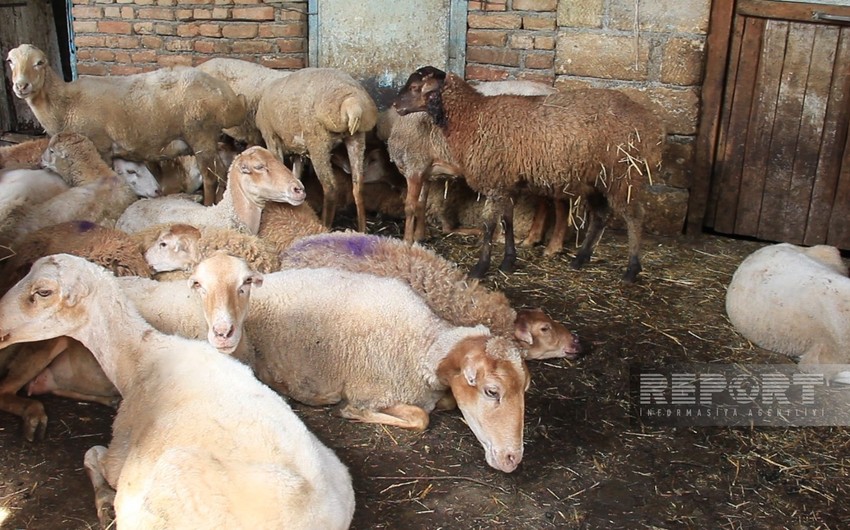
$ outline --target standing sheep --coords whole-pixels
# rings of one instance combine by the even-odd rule
[[[807,248],[783,243],[761,248],[746,258],[735,272],[727,290],[726,309],[729,318],[736,330],[758,346],[793,357],[798,357],[801,365],[827,365],[850,364],[850,280],[847,267],[836,247],[821,245]]]
[[[127,232],[136,232],[153,225],[178,222],[198,226],[215,226],[235,229],[254,234],[258,233],[263,209],[268,201],[284,202],[299,206],[306,198],[303,186],[286,166],[266,149],[254,146],[236,156],[228,172],[229,185],[221,202],[213,207],[205,207],[185,198],[165,197],[140,201],[127,209],[117,222],[116,227]]]
[[[108,272],[84,259],[61,254],[38,260],[29,275],[0,300],[0,347],[65,335],[74,337],[89,348],[124,398],[113,423],[113,438],[108,448],[94,445],[85,455],[84,465],[94,488],[97,513],[103,527],[116,523],[120,529],[191,528],[346,529],[354,513],[354,493],[348,469],[306,428],[282,398],[254,378],[250,369],[206,344],[158,332],[141,318]]]
[[[376,125],[377,109],[373,100],[361,85],[349,75],[339,70],[323,68],[304,68],[268,84],[258,104],[256,123],[268,148],[282,159],[286,154],[308,155],[325,192],[322,211],[322,223],[329,229],[332,225],[335,213],[337,195],[331,162],[331,151],[336,144],[344,143],[350,162],[359,232],[366,232],[365,207],[362,196],[364,155],[366,143],[366,133]],[[296,164],[296,176],[301,177],[301,164]]]
[[[8,53],[15,96],[25,100],[44,129],[50,136],[66,130],[89,136],[105,160],[120,157],[137,161],[160,160],[188,154],[195,154],[204,176],[204,204],[209,205],[224,192],[218,185],[219,178],[225,175],[227,169],[217,155],[216,142],[222,129],[240,124],[245,116],[245,98],[235,94],[227,84],[193,68],[185,67],[172,67],[135,75],[106,77],[84,76],[67,84],[50,68],[46,54],[32,45],[22,44]]]
[[[505,254],[500,269],[508,273],[515,269],[516,253],[513,229],[513,203],[521,188],[528,187],[532,192],[560,199],[578,195],[586,201],[591,221],[583,244],[572,263],[577,269],[589,260],[606,224],[611,208],[625,219],[629,236],[629,264],[622,279],[633,283],[641,270],[640,257],[644,197],[650,181],[650,171],[660,163],[665,135],[664,127],[658,117],[620,92],[600,89],[571,90],[544,97],[512,96],[483,96],[457,75],[445,73],[433,67],[422,67],[411,75],[393,105],[401,115],[425,111],[444,132],[451,154],[470,186],[498,206],[484,223],[484,234],[479,261],[470,272],[471,277],[482,277],[489,269],[493,234],[499,214],[504,222]]]

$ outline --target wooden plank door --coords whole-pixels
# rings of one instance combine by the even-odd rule
[[[850,110],[850,6],[821,5],[762,0],[738,0],[733,18],[728,62],[705,224],[718,232],[807,245],[826,243],[850,250],[850,228],[846,221],[850,216],[850,151],[847,147]]]

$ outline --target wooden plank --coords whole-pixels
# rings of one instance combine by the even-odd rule
[[[775,25],[778,32],[784,26],[788,33],[781,82],[777,100],[776,115],[769,150],[769,157],[761,213],[759,219],[758,238],[773,241],[782,240],[783,232],[782,225],[784,221],[783,216],[790,187],[796,149],[800,131],[800,123],[808,74],[808,64],[810,60],[814,36],[814,27],[810,24],[789,23],[782,21],[768,21],[768,29]]]
[[[746,140],[755,86],[756,74],[759,68],[759,52],[766,24],[763,19],[747,18],[745,22],[745,28],[741,43],[741,50],[728,122],[725,132],[725,140],[716,162],[716,170],[719,176],[718,183],[717,206],[714,223],[715,230],[725,233],[733,233],[735,226],[735,217],[743,170],[744,152],[741,148]]]
[[[809,68],[800,124],[799,139],[797,143],[790,185],[783,215],[782,235],[781,240],[802,243],[805,235],[814,184],[816,177],[820,149],[824,132],[827,105],[835,60],[835,51],[838,40],[839,28],[834,26],[806,24],[814,30],[813,44],[808,63]]]
[[[744,152],[740,192],[736,206],[736,224],[732,232],[742,235],[753,236],[757,235],[766,178],[771,139],[776,113],[777,97],[781,80],[783,59],[784,59],[787,24],[778,24],[774,22],[764,22],[764,37],[760,50],[756,50],[761,56],[756,77],[756,87],[746,140],[736,147]]]
[[[821,142],[818,163],[804,240],[805,245],[823,244],[827,242],[831,215],[833,210],[841,165],[842,154],[847,134],[847,124],[850,119],[850,106],[846,103],[850,97],[850,29],[844,27],[840,31],[834,59],[833,78],[829,92],[823,138]],[[843,220],[847,221],[847,212],[845,208]]]
[[[738,0],[737,7],[738,14],[745,16],[779,19],[783,19],[789,21],[810,22],[816,21],[815,14],[820,13],[837,16],[850,16],[850,6],[788,2],[780,2],[772,0]],[[838,23],[819,20],[817,22],[832,23]]]
[[[827,244],[833,245],[843,249],[850,249],[850,224],[847,219],[850,218],[850,135],[845,130],[845,143],[836,192],[830,219],[829,230],[827,240]]]
[[[706,66],[702,87],[699,123],[695,145],[695,166],[691,179],[686,232],[691,235],[700,233],[706,220],[715,152],[716,152],[727,60],[732,32],[733,2],[717,1],[711,3],[710,28],[705,47]]]

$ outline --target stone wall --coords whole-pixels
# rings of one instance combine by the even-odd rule
[[[466,76],[475,80],[531,79],[562,87],[613,87],[656,109],[668,125],[669,140],[664,166],[653,175],[653,202],[647,224],[651,233],[678,234],[684,226],[697,122],[705,45],[711,0],[486,0],[468,2]],[[212,54],[252,60],[274,68],[299,68],[307,65],[307,1],[269,2],[255,0],[74,0],[73,12],[78,73],[100,75],[133,73],[176,64],[196,65]]]

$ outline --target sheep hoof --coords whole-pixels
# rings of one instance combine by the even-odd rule
[[[480,262],[470,270],[468,274],[468,277],[476,279],[484,278],[489,268],[489,263],[482,263]]]
[[[638,274],[641,272],[642,268],[639,261],[635,256],[629,260],[629,264],[624,275],[622,279],[624,283],[634,283],[637,279]]]
[[[571,262],[570,264],[571,268],[576,269],[576,270],[581,269],[584,265],[590,261],[590,257],[582,254],[577,254]]]
[[[515,260],[505,260],[499,265],[499,270],[507,274],[511,274],[517,270],[517,268]]]
[[[35,402],[30,406],[28,406],[24,413],[23,420],[23,435],[26,440],[30,442],[39,441],[43,440],[46,432],[47,420],[47,416],[42,404],[39,402]]]

